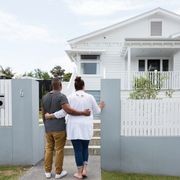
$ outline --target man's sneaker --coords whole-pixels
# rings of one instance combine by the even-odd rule
[[[45,172],[45,175],[47,179],[51,178],[51,173],[47,172]]]
[[[67,171],[64,170],[60,173],[62,174],[57,174],[55,175],[55,179],[59,179],[67,175]]]

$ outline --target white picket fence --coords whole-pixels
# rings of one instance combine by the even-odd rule
[[[133,100],[125,99],[121,101],[121,135],[124,136],[180,136],[180,100],[169,99],[165,100]]]
[[[134,85],[133,83],[135,78],[143,76],[149,78],[150,82],[157,85],[156,86],[160,88],[160,87],[163,89],[172,89],[176,90],[180,89],[180,72],[170,71],[164,72],[160,72],[156,71],[158,72],[132,72],[131,75],[131,87],[132,89]],[[160,84],[162,83],[162,87],[161,86]]]
[[[12,81],[10,80],[0,80],[0,106],[1,104],[0,109],[0,127],[3,126],[12,126]]]
[[[128,78],[128,72],[126,71],[106,71],[105,70],[104,77],[109,78],[120,78],[121,80],[121,89],[124,90],[128,90],[128,85],[130,82],[130,89],[133,89],[134,85],[134,80],[135,78],[144,77],[148,77],[151,82],[156,84],[159,85],[160,85],[159,83],[161,82],[160,79],[163,79],[162,82],[163,85],[162,85],[161,89],[166,90],[166,89],[170,89],[179,90],[180,88],[180,73],[179,71],[175,72],[177,71],[158,72],[141,72],[131,71],[130,74],[130,78]],[[129,83],[127,82],[130,81]]]

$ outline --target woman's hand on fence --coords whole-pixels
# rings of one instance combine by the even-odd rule
[[[105,105],[104,101],[100,101],[99,106],[101,110],[105,107]]]

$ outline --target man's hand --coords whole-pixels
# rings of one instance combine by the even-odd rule
[[[48,120],[55,118],[55,116],[53,114],[45,113],[45,119]]]
[[[83,112],[83,115],[86,116],[90,116],[91,112],[89,109],[85,109]]]
[[[78,116],[82,115],[85,116],[90,116],[90,110],[86,109],[83,111],[78,111],[74,109],[68,104],[63,104],[62,107],[63,110],[67,113],[71,115]]]

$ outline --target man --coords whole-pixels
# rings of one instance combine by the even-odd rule
[[[42,100],[42,107],[43,119],[45,127],[46,137],[45,158],[44,167],[45,165],[45,174],[46,178],[51,178],[51,174],[53,159],[53,152],[55,147],[55,169],[56,173],[55,178],[58,179],[63,177],[67,175],[67,173],[63,168],[64,148],[66,140],[66,133],[65,118],[53,119],[49,121],[45,119],[45,113],[53,113],[57,111],[62,109],[68,113],[68,114],[75,115],[82,115],[89,116],[91,111],[87,110],[81,111],[77,111],[72,108],[71,108],[65,95],[61,93],[62,86],[61,82],[58,78],[54,78],[52,81],[52,86],[53,90],[45,95]]]

